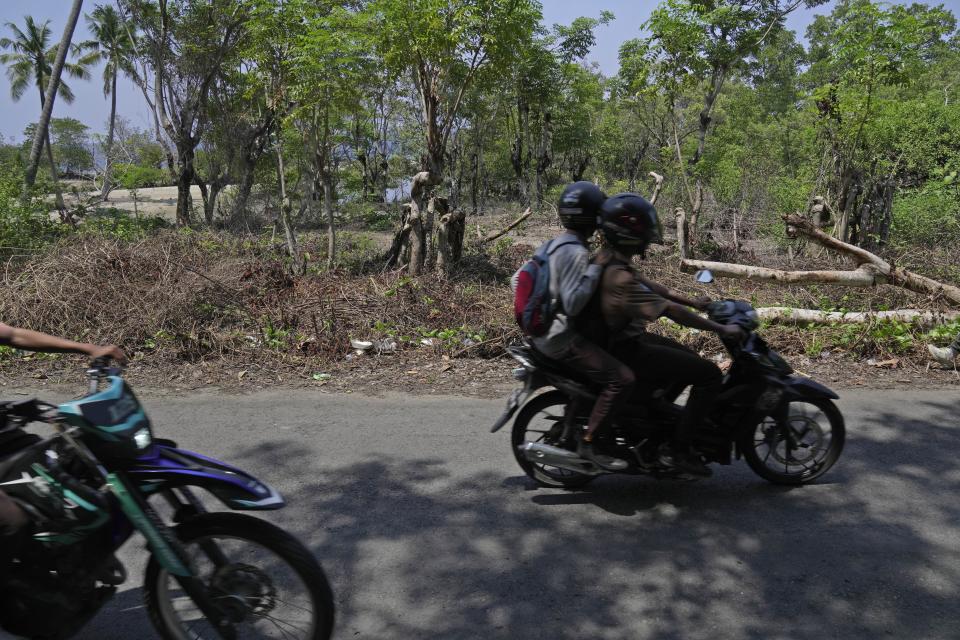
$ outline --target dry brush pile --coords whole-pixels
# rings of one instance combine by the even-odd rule
[[[0,317],[7,322],[85,341],[117,343],[132,353],[142,353],[147,364],[159,366],[216,359],[229,363],[290,364],[310,358],[325,362],[341,360],[350,352],[350,339],[392,339],[400,349],[430,346],[433,351],[456,355],[484,355],[513,334],[509,290],[502,286],[506,267],[468,255],[465,272],[447,280],[434,275],[413,279],[394,273],[317,272],[294,278],[289,275],[282,248],[223,234],[166,232],[132,243],[96,236],[73,238],[21,264],[7,264],[3,276],[4,297],[0,301]]]
[[[516,243],[486,253],[475,247],[467,251],[458,271],[447,278],[434,274],[414,278],[368,265],[366,269],[310,272],[304,276],[291,278],[282,246],[228,234],[163,231],[134,242],[99,236],[75,236],[25,262],[9,263],[4,268],[0,317],[8,322],[81,340],[118,343],[149,368],[201,362],[234,369],[283,367],[328,368],[344,361],[352,351],[351,339],[370,341],[393,350],[430,357],[496,357],[519,335],[512,318],[508,275],[532,253],[532,247]],[[761,282],[722,280],[717,286],[698,289],[690,275],[681,273],[671,248],[658,248],[643,267],[650,277],[685,292],[749,299],[756,306],[784,306],[831,311],[850,309],[898,309],[907,305],[939,312],[946,308],[942,301],[924,300],[897,287],[849,288],[779,285]],[[767,326],[763,331],[775,347],[788,354],[816,357],[823,351],[846,352],[858,358],[899,358],[921,364],[927,340],[948,341],[957,324],[933,328],[897,321],[877,321],[859,325]],[[768,249],[754,258],[766,265],[804,268],[805,264],[824,264],[824,255],[792,256]],[[721,348],[712,337],[661,323],[653,330],[668,333],[714,356]],[[306,237],[304,249],[319,256],[322,252]]]

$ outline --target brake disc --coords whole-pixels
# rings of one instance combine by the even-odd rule
[[[261,616],[270,612],[276,607],[277,599],[276,590],[268,575],[256,567],[248,564],[234,563],[218,570],[211,581],[211,587],[222,594],[218,599],[232,601],[245,613],[256,616]]]
[[[771,449],[771,456],[781,464],[803,464],[815,458],[823,450],[824,442],[824,432],[818,421],[808,416],[792,415],[789,419],[789,429],[798,441],[793,450],[789,450],[788,444],[781,434],[780,428],[775,424],[768,426],[766,437]],[[783,448],[782,453],[780,448],[781,444]]]

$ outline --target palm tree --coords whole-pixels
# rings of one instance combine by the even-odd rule
[[[125,27],[119,14],[112,6],[97,5],[92,14],[86,16],[87,24],[95,39],[79,44],[81,49],[94,51],[97,60],[105,62],[103,77],[104,84],[103,88],[104,96],[111,96],[111,108],[106,150],[106,165],[101,197],[106,200],[111,189],[112,158],[117,101],[117,79],[120,71],[131,77],[136,73],[131,64],[135,51],[134,44],[131,39],[130,30]]]
[[[0,37],[0,49],[10,52],[0,54],[0,64],[7,65],[7,75],[10,80],[12,97],[16,102],[24,95],[31,84],[36,86],[40,95],[41,111],[45,104],[45,93],[56,58],[58,47],[49,43],[51,33],[48,20],[39,25],[32,17],[26,16],[24,31],[10,21],[5,24],[12,33],[14,38]],[[62,211],[65,207],[59,185],[57,181],[58,177],[50,143],[49,131],[46,131],[45,143],[50,171],[56,190],[56,200],[57,208]],[[73,78],[86,79],[90,77],[86,66],[93,60],[82,58],[74,63],[65,63],[64,70]],[[56,94],[65,102],[69,104],[74,101],[74,94],[66,83],[61,81]]]

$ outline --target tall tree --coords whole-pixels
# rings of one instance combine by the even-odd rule
[[[651,86],[662,88],[671,109],[676,160],[683,168],[685,189],[690,208],[690,230],[695,233],[704,201],[704,183],[696,167],[703,157],[717,99],[732,74],[741,70],[747,61],[758,52],[766,40],[782,30],[786,15],[802,4],[812,8],[826,0],[664,0],[653,12],[645,25],[652,34],[641,49],[650,67],[644,71]],[[684,131],[683,104],[681,98],[686,91],[695,88],[702,90],[703,96],[693,132]],[[694,132],[696,143],[692,151],[684,151],[681,140]]]
[[[176,148],[177,156],[176,180],[178,191],[176,216],[178,224],[189,225],[192,221],[192,199],[190,191],[195,179],[195,162],[196,150],[208,127],[207,109],[214,82],[227,66],[236,64],[235,56],[248,16],[248,3],[242,0],[121,0],[124,13],[131,16],[140,35],[139,51],[152,76],[153,104],[158,120]],[[139,75],[140,83],[149,82],[145,75]]]
[[[528,41],[540,17],[540,5],[533,0],[423,0],[413,3],[402,0],[371,0],[369,8],[375,18],[374,32],[381,54],[388,65],[411,78],[422,119],[424,135],[424,151],[419,172],[412,178],[409,220],[411,245],[410,273],[419,274],[425,266],[432,241],[433,215],[426,205],[433,188],[443,182],[447,145],[457,120],[465,94],[480,74],[506,69],[523,42]]]
[[[883,150],[872,144],[878,114],[886,104],[896,103],[902,98],[896,90],[905,91],[922,75],[923,70],[948,54],[948,38],[956,28],[955,17],[941,7],[884,5],[870,0],[844,0],[837,5],[829,16],[819,16],[808,29],[810,67],[805,76],[820,117],[820,130],[828,142],[831,156],[830,173],[837,176],[830,186],[839,215],[836,233],[840,239],[863,245],[880,245],[886,243],[892,221],[893,197],[903,152],[888,144],[882,144]]]
[[[132,64],[134,53],[134,45],[131,36],[131,30],[124,25],[119,14],[112,5],[98,5],[91,14],[86,16],[87,24],[94,38],[80,44],[81,49],[88,49],[94,51],[99,61],[104,62],[103,81],[103,91],[105,96],[111,96],[111,106],[108,133],[105,150],[106,158],[101,197],[106,200],[112,187],[112,170],[114,162],[113,148],[117,106],[117,81],[121,71],[132,77],[135,73]]]
[[[0,38],[0,48],[10,52],[0,54],[0,63],[8,65],[7,74],[11,82],[11,95],[16,102],[23,96],[30,85],[34,84],[39,91],[41,112],[47,114],[35,130],[34,143],[39,138],[40,144],[34,155],[34,144],[31,148],[32,173],[28,170],[27,184],[32,186],[36,173],[36,165],[33,161],[35,155],[38,160],[40,151],[45,145],[52,180],[55,186],[57,208],[61,211],[66,210],[57,180],[58,176],[50,142],[49,121],[53,106],[48,90],[51,86],[64,102],[71,104],[74,99],[74,94],[68,85],[57,77],[57,82],[50,83],[58,64],[73,78],[88,79],[87,64],[91,61],[82,59],[72,63],[58,60],[59,47],[50,47],[49,42],[51,34],[48,21],[38,24],[32,17],[26,16],[23,30],[11,22],[5,24],[14,36]],[[65,39],[68,45],[74,29],[69,23]],[[64,47],[64,59],[67,52]]]

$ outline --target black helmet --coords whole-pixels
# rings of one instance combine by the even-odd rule
[[[578,181],[567,186],[563,191],[559,199],[558,212],[561,224],[566,228],[591,234],[598,227],[598,218],[601,206],[607,197],[594,183],[587,181]]]
[[[630,254],[643,254],[650,243],[662,244],[662,229],[655,208],[645,198],[633,193],[621,193],[607,199],[601,207],[600,222],[601,231],[608,242],[616,248]]]

